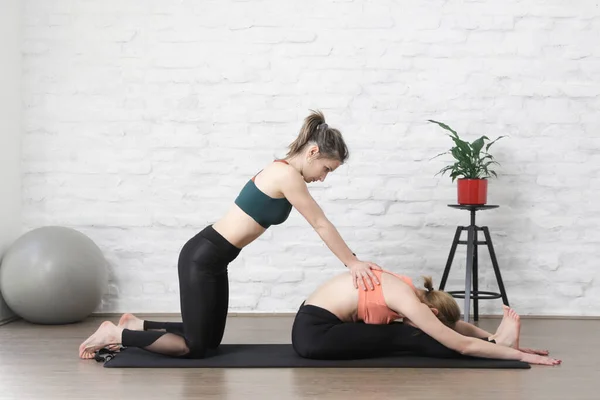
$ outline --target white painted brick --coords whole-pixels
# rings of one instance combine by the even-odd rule
[[[166,290],[166,288],[164,284],[160,282],[145,282],[143,285],[143,293],[146,294],[152,295],[159,294],[164,294]]]
[[[448,25],[455,29],[480,30],[502,30],[502,31],[515,29],[515,17],[511,15],[480,15],[469,13],[471,14],[454,15],[449,18],[445,18],[444,21],[448,21]]]
[[[229,308],[229,312],[236,312],[252,310],[256,310],[260,299],[260,295],[247,295],[242,289],[238,292],[233,292],[230,288]]]
[[[381,215],[386,212],[386,208],[385,204],[377,201],[370,201],[368,202],[362,202],[356,205],[352,206],[351,210],[355,210],[363,214],[368,215]]]
[[[390,229],[388,228],[405,229],[411,227],[419,227],[423,225],[424,219],[422,215],[409,214],[401,213],[391,213],[391,212],[378,218],[377,218],[375,226],[379,226]],[[389,233],[393,235],[398,233],[394,231],[389,231],[382,234],[386,234]]]
[[[369,228],[365,229],[361,228],[355,228],[357,229],[348,230],[348,232],[344,232],[344,236],[350,243],[359,242],[367,242],[376,241],[381,238],[381,232],[377,229]]]
[[[293,270],[285,270],[283,266],[281,266],[273,270],[269,269],[259,269],[250,271],[246,270],[242,272],[238,272],[232,273],[232,281],[243,283],[254,282],[271,284],[273,282],[290,283],[302,281],[303,275],[303,271]]]
[[[490,180],[488,202],[502,205],[498,210],[478,213],[478,223],[489,225],[512,304],[523,314],[600,315],[597,265],[600,182],[600,118],[600,48],[593,40],[600,32],[600,11],[594,1],[544,4],[518,1],[430,1],[426,5],[385,1],[287,2],[181,2],[32,0],[25,3],[23,42],[23,218],[27,229],[49,224],[75,227],[93,238],[110,261],[110,284],[99,312],[179,312],[177,256],[185,241],[226,212],[244,184],[272,160],[284,156],[309,109],[322,108],[330,125],[342,130],[351,152],[350,160],[323,183],[310,185],[311,193],[358,256],[414,278],[430,273],[438,284],[456,226],[468,224],[468,213],[447,208],[456,201],[456,184],[447,176],[434,176],[451,158],[429,159],[451,146],[450,138],[426,119],[443,120],[472,140],[481,135],[510,135],[494,146],[500,179]],[[310,292],[330,276],[346,271],[306,221],[295,209],[285,224],[272,227],[229,265],[231,311],[293,312]],[[449,284],[460,289],[464,283],[465,252],[457,252]],[[481,286],[496,289],[487,251],[481,247]],[[499,313],[499,301],[482,302],[481,312]]]

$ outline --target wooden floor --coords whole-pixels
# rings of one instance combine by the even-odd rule
[[[19,321],[0,327],[0,399],[132,399],[136,400],[219,399],[421,399],[443,400],[464,399],[561,399],[599,399],[600,363],[599,320],[555,320],[523,319],[522,345],[549,349],[554,356],[564,361],[560,367],[535,366],[529,370],[391,369],[109,369],[96,362],[78,359],[77,347],[102,320],[91,318],[82,323],[66,326],[38,326]],[[292,318],[286,317],[230,317],[223,343],[289,343]],[[499,319],[486,319],[480,322],[482,328],[493,331]]]

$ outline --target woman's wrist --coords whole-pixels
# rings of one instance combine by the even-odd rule
[[[344,264],[347,268],[349,263],[350,265],[350,262],[358,260],[358,258],[357,258],[355,253],[353,253],[351,254],[355,257],[349,261],[348,261]]]

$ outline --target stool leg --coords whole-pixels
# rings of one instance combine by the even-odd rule
[[[470,313],[470,304],[471,288],[472,278],[473,258],[474,244],[473,240],[475,227],[476,226],[472,225],[467,228],[468,232],[467,247],[467,257],[465,283],[464,311],[464,321],[469,323]]]
[[[473,279],[472,277],[473,285],[473,294],[474,296],[473,301],[474,317],[474,321],[478,321],[478,313],[479,311],[478,302],[478,245],[477,244],[478,236],[477,232],[479,228],[475,227],[474,231],[474,235],[473,266]]]
[[[496,256],[489,231],[488,227],[481,227],[484,233],[493,267],[502,298],[504,304],[510,307],[507,296],[501,275]]]
[[[444,290],[448,277],[450,270],[460,238],[461,233],[464,228],[459,225],[456,230],[447,261],[439,287],[439,290]]]

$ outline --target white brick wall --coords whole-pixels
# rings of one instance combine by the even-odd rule
[[[600,116],[600,10],[597,1],[359,1],[154,1],[136,0],[54,1],[26,1],[24,53],[24,214],[27,230],[47,223],[74,227],[88,234],[104,251],[111,264],[111,285],[99,312],[177,312],[179,308],[176,263],[179,250],[188,238],[224,213],[248,178],[274,157],[285,155],[285,146],[293,140],[309,108],[322,108],[330,124],[341,129],[351,150],[351,160],[323,184],[316,184],[311,191],[359,257],[414,277],[429,272],[438,284],[456,225],[468,223],[468,213],[447,208],[455,199],[455,186],[448,177],[433,177],[446,160],[429,158],[450,146],[449,139],[426,119],[443,120],[469,136],[510,134],[492,149],[501,166],[499,179],[490,181],[489,200],[502,208],[480,213],[478,222],[490,226],[511,303],[523,314],[562,315],[600,315],[600,233]],[[245,250],[230,268],[231,311],[293,311],[318,284],[344,269],[296,211],[285,225],[273,228]],[[464,250],[460,249],[448,287],[455,290],[463,284]],[[495,289],[488,256],[481,248],[481,287]],[[498,313],[500,301],[482,302],[482,313]]]
[[[22,60],[21,53],[23,8],[18,0],[0,1],[0,169],[0,262],[9,245],[18,237],[22,226],[21,213],[21,172],[20,168],[21,130],[21,80]],[[15,316],[4,301],[0,292],[0,322]]]

